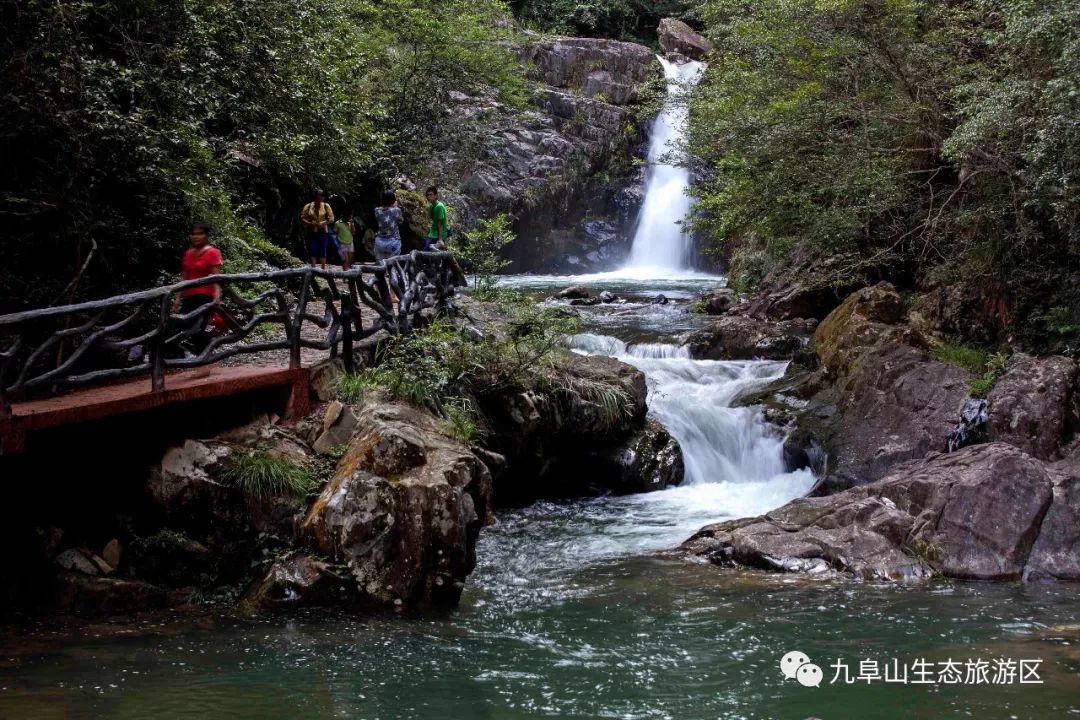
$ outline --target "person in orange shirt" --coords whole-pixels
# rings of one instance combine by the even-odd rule
[[[299,218],[308,231],[308,247],[311,266],[318,264],[325,270],[327,266],[326,261],[329,238],[329,227],[334,223],[335,219],[332,209],[329,204],[325,202],[323,191],[318,189],[314,191],[312,201],[303,207]]]

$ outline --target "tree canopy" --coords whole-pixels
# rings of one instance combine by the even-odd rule
[[[507,8],[498,0],[132,0],[73,1],[10,0],[0,5],[5,101],[0,139],[0,192],[5,260],[0,271],[0,309],[44,304],[156,282],[173,269],[191,220],[210,221],[225,253],[227,270],[241,270],[284,253],[267,236],[286,244],[303,189],[319,184],[329,192],[346,192],[362,178],[386,178],[417,166],[439,134],[463,129],[445,121],[448,90],[494,92],[513,102],[522,95],[516,64],[505,44]]]
[[[1057,337],[1060,346],[1080,339],[1080,88],[1080,6],[1069,0],[709,0],[700,11],[719,50],[692,101],[690,145],[700,172],[698,228],[733,257],[734,280],[750,288],[767,272],[788,264],[793,252],[849,257],[848,272],[874,268],[889,278],[915,277],[922,285],[959,280],[987,295],[1000,294],[1008,307],[997,310],[1003,328]]]

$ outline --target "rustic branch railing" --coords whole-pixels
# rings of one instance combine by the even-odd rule
[[[11,398],[30,391],[119,379],[149,373],[154,391],[164,389],[167,370],[212,364],[239,355],[288,349],[290,368],[300,368],[302,348],[328,350],[331,357],[341,354],[347,370],[354,370],[352,343],[382,330],[407,334],[422,309],[433,307],[446,314],[453,310],[452,298],[462,279],[451,253],[416,251],[375,264],[362,264],[348,271],[326,271],[311,267],[265,272],[214,276],[102,300],[0,316],[0,418],[11,414]],[[187,290],[219,284],[222,299],[183,312],[173,312],[174,304]],[[361,305],[371,309],[377,317],[367,328],[363,326]],[[322,314],[312,313],[312,303],[324,305]],[[304,329],[318,327],[319,333],[305,335]],[[204,332],[208,324],[218,328],[214,334]]]

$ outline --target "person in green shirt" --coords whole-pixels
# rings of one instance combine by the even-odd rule
[[[449,229],[447,221],[447,210],[445,204],[438,199],[438,190],[436,186],[431,186],[426,189],[426,198],[428,202],[428,214],[431,224],[425,242],[424,250],[445,249],[446,245],[446,239],[449,233]]]
[[[334,226],[335,231],[337,235],[342,262],[343,270],[350,270],[352,263],[355,254],[354,243],[354,235],[356,232],[356,225],[353,212],[348,210],[344,217],[337,220]]]

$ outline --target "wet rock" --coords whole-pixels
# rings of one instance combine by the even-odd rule
[[[556,295],[557,298],[564,299],[586,299],[590,297],[590,292],[585,286],[572,286],[559,291]]]
[[[685,468],[681,448],[675,438],[657,421],[649,421],[644,430],[637,434],[615,453],[615,460],[620,472],[615,480],[609,487],[617,493],[624,494],[654,491],[680,485],[684,478]]]
[[[663,294],[659,294],[651,299],[649,303],[656,305],[666,305],[669,303],[669,299]]]
[[[81,615],[104,615],[164,608],[169,604],[169,596],[163,589],[142,581],[112,577],[92,577],[81,573],[68,571],[60,574],[53,581],[52,603],[53,609],[59,612]]]
[[[1073,580],[1080,579],[1080,566],[1068,554],[1075,546],[1077,531],[1067,525],[1078,509],[1075,484],[1070,484],[1041,462],[1004,443],[990,443],[947,454],[935,454],[899,467],[884,480],[831,496],[796,500],[764,516],[727,522],[704,528],[683,546],[690,553],[720,564],[735,564],[787,572],[818,572],[831,569],[867,579],[908,580],[938,574],[948,577],[985,580],[1014,580],[1022,577],[1049,576]],[[1048,518],[1055,519],[1050,528],[1043,527]]]
[[[359,408],[357,431],[329,484],[311,506],[299,529],[304,542],[326,556],[346,564],[359,597],[366,603],[387,606],[451,606],[457,603],[466,577],[475,564],[475,541],[491,507],[491,476],[485,465],[465,447],[443,435],[435,418],[412,406],[372,400]]]
[[[988,431],[991,439],[1010,443],[1041,459],[1052,460],[1061,457],[1061,445],[1065,432],[1069,404],[1077,374],[1077,365],[1073,360],[1062,356],[1039,358],[1018,354],[1010,359],[1006,371],[988,395],[989,409]]]
[[[357,601],[356,587],[348,570],[331,564],[304,553],[294,553],[276,561],[262,578],[255,581],[246,588],[238,604],[238,610],[244,614],[255,615],[304,607],[349,607]]]
[[[712,52],[714,47],[711,42],[684,22],[674,18],[663,18],[660,23],[658,29],[659,42],[662,49],[669,54],[678,54],[694,60],[702,60]]]
[[[352,436],[357,424],[356,416],[351,409],[340,402],[335,400],[329,404],[324,415],[322,432],[312,446],[314,451],[323,455],[329,454],[335,449],[348,443]]]
[[[570,301],[569,306],[587,307],[594,306],[600,304],[600,298],[596,297],[592,297],[588,298],[576,298]]]
[[[723,360],[768,359],[791,359],[799,355],[806,347],[816,324],[813,320],[800,319],[774,322],[741,315],[726,315],[711,324],[692,333],[687,340],[692,356],[698,359]]]
[[[695,304],[695,310],[703,312],[709,315],[722,315],[726,313],[738,304],[738,296],[736,292],[728,288],[722,288],[705,293],[700,296]]]
[[[552,473],[564,479],[572,478],[577,489],[576,495],[624,495],[662,490],[682,483],[685,471],[682,452],[677,440],[658,422],[650,419],[643,429],[616,446],[601,448],[557,465]]]
[[[609,291],[603,291],[599,294],[599,298],[602,303],[610,303],[614,302],[618,299],[616,295]]]

